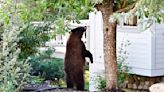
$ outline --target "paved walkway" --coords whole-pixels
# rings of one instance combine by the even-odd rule
[[[53,47],[55,48],[55,52],[52,56],[59,58],[64,58],[65,54],[65,47]]]
[[[58,52],[54,52],[56,53],[52,54],[53,57],[60,58],[64,58],[65,54],[66,53]]]
[[[57,46],[59,47],[53,47],[54,49],[54,54],[53,52],[52,57],[60,58],[64,58],[65,54],[65,46],[60,46],[62,47]],[[39,48],[40,51],[44,51],[48,49],[47,47],[43,47]]]

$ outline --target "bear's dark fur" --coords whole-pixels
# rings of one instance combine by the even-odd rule
[[[67,42],[66,48],[65,61],[64,63],[65,69],[66,80],[67,88],[72,88],[76,87],[77,90],[84,90],[84,79],[83,75],[84,75],[85,57],[89,57],[89,58],[92,64],[93,62],[93,58],[91,53],[87,50],[86,49],[86,48],[82,40],[81,39],[83,34],[86,30],[86,27],[78,27],[76,28],[72,30],[71,29],[71,33],[69,38]]]

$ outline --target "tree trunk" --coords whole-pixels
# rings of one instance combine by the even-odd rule
[[[107,83],[106,85],[107,89],[116,89],[117,87],[117,71],[116,56],[116,23],[108,23],[107,26],[105,21],[110,19],[108,18],[109,19],[104,18],[104,53],[105,67],[106,77]]]
[[[106,89],[108,90],[112,90],[117,88],[117,72],[116,55],[116,21],[115,23],[109,22],[109,16],[113,14],[113,1],[111,0],[103,0],[105,1],[101,4],[96,5],[97,9],[101,11],[102,12],[103,20],[103,26],[104,42],[104,54],[105,66],[106,82]]]

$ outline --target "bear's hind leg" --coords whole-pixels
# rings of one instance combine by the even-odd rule
[[[73,75],[67,74],[66,75],[66,80],[67,88],[73,88],[73,84],[74,84],[71,76]]]
[[[75,79],[76,83],[76,89],[79,90],[84,90],[84,80],[83,71],[82,71],[77,74]]]

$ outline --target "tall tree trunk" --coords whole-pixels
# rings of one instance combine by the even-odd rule
[[[109,90],[116,89],[117,87],[117,72],[116,55],[116,21],[115,23],[109,22],[109,16],[113,14],[113,0],[103,0],[105,1],[101,4],[96,5],[97,9],[101,11],[102,12],[103,20],[103,26],[104,42],[104,54],[105,66],[106,82],[106,89]]]
[[[106,85],[107,89],[116,89],[117,87],[117,71],[116,56],[116,23],[107,23],[107,21],[109,21],[109,16],[107,20],[107,18],[103,18],[104,20],[104,51],[105,67],[106,77],[107,83]]]

